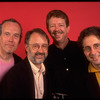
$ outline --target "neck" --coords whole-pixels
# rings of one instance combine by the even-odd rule
[[[41,67],[41,64],[37,65],[36,66],[40,71]]]
[[[92,64],[92,65],[95,69],[100,70],[100,64],[96,65]]]
[[[0,55],[0,59],[4,61],[10,61],[12,58],[13,57],[12,54],[9,54],[5,55]]]
[[[63,50],[65,48],[68,43],[68,39],[67,39],[62,42],[54,42],[54,43],[57,48],[59,48]]]

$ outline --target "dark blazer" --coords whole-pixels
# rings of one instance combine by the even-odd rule
[[[34,79],[30,64],[27,58],[27,56],[25,59],[18,63],[12,68],[11,69],[8,73],[3,81],[2,86],[2,98],[29,98],[27,99],[31,98],[35,99],[35,90],[34,83]],[[44,76],[44,94],[43,98],[50,98],[48,97],[47,96],[48,91],[46,84],[46,74],[42,76]]]
[[[16,64],[22,60],[22,58],[17,55],[14,53],[13,52],[14,62]]]
[[[86,81],[86,85],[88,94],[88,98],[96,99],[99,98],[100,100],[100,88],[96,78],[95,73],[88,73],[88,76]]]

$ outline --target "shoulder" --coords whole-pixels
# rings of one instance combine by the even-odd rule
[[[28,61],[26,61],[26,57],[24,60],[22,60],[14,65],[9,71],[8,74],[10,74],[10,76],[13,75],[17,76],[15,75],[25,74],[27,70],[28,71],[29,70],[27,66],[28,66],[27,63],[28,65]]]
[[[71,49],[72,48],[74,50],[79,50],[80,51],[81,50],[78,45],[77,41],[75,41],[69,40],[68,45],[65,47],[69,47]]]
[[[29,64],[27,57],[25,59],[21,59],[20,62],[19,62],[13,66],[16,66],[14,67],[21,66],[21,68],[27,66],[28,62]],[[19,57],[18,59],[20,59]]]
[[[50,44],[52,45],[49,45],[48,52],[54,52],[57,48],[54,44]]]
[[[21,69],[24,70],[30,70],[30,66],[29,68],[30,64],[27,57],[26,58],[22,60],[13,66],[16,67],[13,69],[17,70],[16,69],[20,71]]]
[[[14,53],[13,52],[13,56],[14,58],[15,64],[21,61],[22,59],[22,58]]]
[[[77,46],[78,46],[77,41],[75,41],[69,40],[68,45]]]

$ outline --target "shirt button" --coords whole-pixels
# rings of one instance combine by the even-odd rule
[[[66,72],[67,71],[70,69],[66,68]]]
[[[63,59],[66,60],[66,58]]]

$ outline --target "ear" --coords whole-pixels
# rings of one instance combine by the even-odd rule
[[[25,44],[25,50],[28,51],[28,46],[29,45]]]
[[[69,32],[70,28],[70,26],[68,26],[67,29],[67,34]]]
[[[50,34],[49,26],[47,27],[46,27],[49,34]]]

